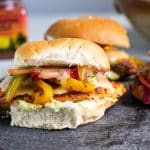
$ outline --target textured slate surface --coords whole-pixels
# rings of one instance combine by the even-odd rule
[[[100,120],[94,123],[80,127],[76,130],[71,130],[53,131],[49,131],[34,129],[19,128],[15,127],[10,127],[9,124],[10,120],[6,119],[0,120],[0,150],[45,150],[49,149],[56,150],[98,150],[96,149],[107,150],[150,150],[150,107],[143,105],[129,96],[128,92],[117,104],[107,111],[104,117]]]

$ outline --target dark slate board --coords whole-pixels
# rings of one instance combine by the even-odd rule
[[[60,131],[49,131],[43,130],[12,127],[9,126],[10,120],[8,119],[0,119],[0,150],[50,150],[48,149],[57,150],[99,150],[97,149],[106,150],[150,150],[150,107],[143,105],[139,102],[134,99],[128,92],[117,104],[108,110],[103,118],[97,122],[82,126],[75,130],[70,130],[68,129]]]

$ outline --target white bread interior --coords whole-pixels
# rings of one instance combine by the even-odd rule
[[[110,67],[109,61],[107,56],[103,49],[101,47],[94,43],[86,40],[74,38],[60,38],[62,39],[57,39],[49,41],[39,41],[29,42],[24,44],[18,48],[15,54],[14,59],[14,64],[16,68],[23,67],[38,66],[36,67],[45,66],[70,66],[74,65],[87,66],[91,66],[100,69],[108,70]]]
[[[70,101],[62,102],[54,101],[45,105],[45,107],[36,106],[33,104],[28,104],[32,106],[30,108],[26,106],[26,102],[22,101],[17,101],[13,104],[11,106],[11,112],[10,110],[11,118],[11,126],[15,126],[31,128],[37,128],[50,130],[53,129],[76,128],[80,125],[86,124],[90,122],[93,122],[101,118],[104,114],[106,109],[112,105],[118,100],[105,97],[104,99],[90,100],[84,100],[80,102],[75,103]]]

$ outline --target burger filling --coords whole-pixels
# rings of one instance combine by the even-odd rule
[[[133,74],[136,73],[137,69],[137,65],[143,64],[143,61],[137,58],[135,60],[135,57],[132,57],[124,51],[123,50],[119,50],[116,48],[112,46],[105,46],[103,47],[107,54],[110,61],[111,66],[111,70],[112,70],[116,73],[117,73],[119,77],[117,79],[120,77]]]
[[[132,91],[132,92],[136,98],[140,99],[141,100],[146,104],[150,104],[150,64],[148,64],[144,66],[140,71],[136,79],[135,78],[135,82],[131,85]]]
[[[43,105],[49,102],[54,99],[61,101],[70,100],[74,101],[83,100],[83,98],[88,97],[89,94],[103,93],[107,91],[113,91],[114,89],[112,85],[107,79],[106,75],[104,71],[100,71],[92,68],[78,66],[79,67],[67,68],[29,68],[9,69],[9,73],[11,74],[11,77],[9,77],[9,84],[1,86],[1,90],[0,95],[1,99],[4,98],[7,103],[10,103],[18,99],[22,99],[25,101],[32,103]]]

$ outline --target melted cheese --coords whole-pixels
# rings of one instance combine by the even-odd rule
[[[26,95],[24,94],[31,95],[33,92],[33,88],[19,88],[16,93],[15,96]]]
[[[55,95],[59,95],[64,94],[69,92],[65,89],[61,87],[57,87],[59,88],[53,89],[54,96]]]

